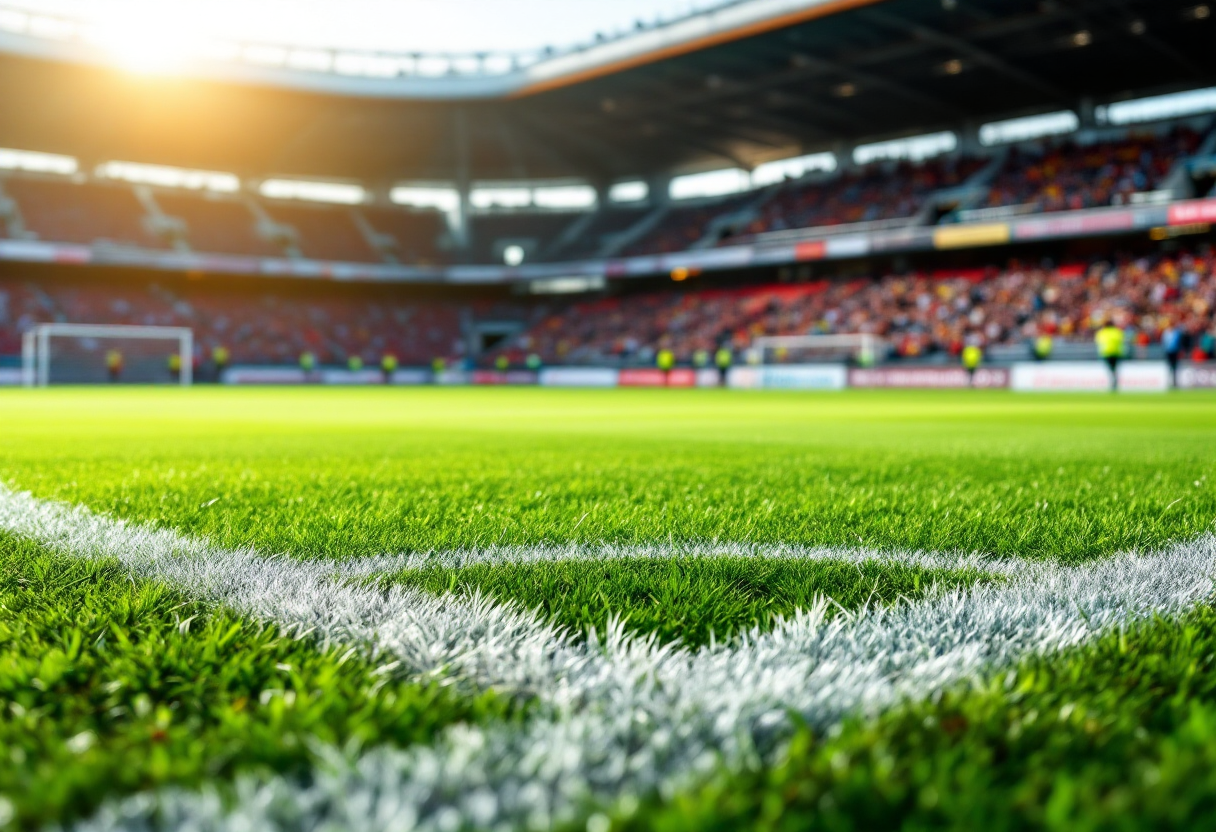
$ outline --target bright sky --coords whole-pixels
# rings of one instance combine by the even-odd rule
[[[483,50],[524,50],[589,42],[598,31],[617,32],[632,28],[636,20],[652,22],[723,4],[726,0],[0,0],[0,6],[68,15],[126,29],[142,37],[153,37],[159,32],[189,31],[193,37],[227,39],[302,46],[437,52],[469,52]]]

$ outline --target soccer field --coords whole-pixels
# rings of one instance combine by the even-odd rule
[[[480,389],[59,389],[0,394],[0,825],[220,829],[768,829],[1193,827],[1216,813],[1216,525],[1216,395],[1019,397],[1005,392],[738,393],[729,391]]]

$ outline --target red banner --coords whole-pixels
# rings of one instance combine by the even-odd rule
[[[1216,223],[1216,199],[1205,199],[1185,202],[1169,206],[1168,221],[1170,225],[1185,225],[1207,223]]]
[[[622,387],[692,387],[696,385],[696,373],[693,369],[685,368],[679,368],[673,369],[667,373],[656,368],[633,368],[621,370],[618,377],[618,385]]]

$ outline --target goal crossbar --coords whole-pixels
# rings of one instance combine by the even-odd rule
[[[33,326],[23,334],[23,383],[28,387],[50,385],[50,340],[55,337],[90,338],[104,339],[111,338],[176,341],[179,346],[181,361],[179,381],[182,386],[190,386],[193,380],[193,331],[189,327],[60,323],[46,323]]]

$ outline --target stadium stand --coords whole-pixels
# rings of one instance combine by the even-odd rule
[[[1189,193],[1159,190],[1180,185],[1171,173],[1213,142],[1211,122],[1193,121],[1151,129],[1089,133],[1084,138],[1042,139],[968,155],[952,155],[919,162],[879,162],[829,175],[817,173],[764,188],[722,197],[652,206],[606,206],[591,214],[580,211],[497,210],[470,216],[471,249],[460,253],[445,242],[446,217],[438,211],[368,205],[356,207],[273,201],[252,205],[239,198],[157,189],[152,198],[163,214],[184,224],[181,239],[195,252],[265,257],[299,256],[314,260],[377,264],[388,262],[425,266],[453,262],[501,265],[505,245],[522,245],[526,261],[652,255],[740,242],[765,233],[897,221],[928,225],[943,221],[1092,208],[1167,197],[1200,195],[1214,188],[1211,175],[1199,172]],[[153,233],[149,211],[131,186],[92,181],[78,182],[9,174],[4,177],[4,193],[18,207],[25,231],[45,241],[87,244],[99,242],[153,249],[170,248],[174,237]],[[968,206],[955,215],[934,203],[933,196],[966,185]],[[604,245],[657,211],[655,225],[617,251]],[[258,232],[259,212],[280,235]]]
[[[623,233],[640,221],[650,210],[648,206],[615,206],[609,205],[600,209],[577,237],[566,245],[553,249],[546,259],[576,259],[593,257],[601,253],[611,236]]]
[[[627,246],[622,255],[641,255],[673,252],[687,249],[703,240],[708,226],[713,220],[739,210],[749,203],[759,199],[756,193],[743,193],[707,203],[703,202],[693,205],[673,205],[658,224],[640,239]]]
[[[1134,193],[1156,191],[1177,162],[1194,153],[1203,138],[1198,132],[1187,127],[1178,127],[1161,136],[1134,132],[1122,139],[1084,144],[1068,141],[1022,146],[1013,149],[992,184],[987,201],[988,207],[1025,206],[1036,212],[1049,212],[1125,204]]]
[[[534,259],[547,251],[561,234],[574,222],[584,217],[587,212],[552,212],[496,213],[476,214],[471,217],[472,255],[473,262],[484,263],[502,263],[502,248],[510,243],[523,246],[527,259]]]
[[[435,358],[463,356],[467,322],[475,320],[532,320],[532,325],[480,359],[490,364],[500,355],[519,366],[533,353],[549,364],[651,364],[658,349],[671,349],[682,363],[726,343],[741,351],[757,336],[872,332],[885,338],[895,359],[944,359],[958,354],[967,338],[991,347],[1026,344],[1040,334],[1087,345],[1102,322],[1118,315],[1144,344],[1156,343],[1167,325],[1179,325],[1212,357],[1216,300],[1216,254],[1208,247],[1197,253],[1046,266],[1012,262],[1005,268],[958,270],[725,289],[655,291],[571,302],[417,300],[405,296],[400,287],[363,284],[170,280],[56,279],[49,282],[0,277],[0,354],[18,354],[22,330],[46,321],[187,326],[195,328],[201,357],[223,344],[237,363],[294,364],[303,351],[313,352],[322,363],[342,363],[355,354],[372,363],[389,351],[404,364],[427,365]]]
[[[1209,248],[1204,253],[1047,267],[1013,263],[1004,269],[953,271],[729,290],[666,291],[577,303],[547,317],[497,353],[516,363],[533,353],[548,363],[611,364],[649,364],[659,349],[670,349],[685,363],[699,350],[711,350],[724,343],[744,350],[756,336],[872,332],[885,338],[893,349],[892,359],[958,355],[967,337],[991,346],[1024,344],[1040,334],[1088,344],[1103,322],[1117,314],[1151,344],[1171,322],[1185,328],[1195,344],[1207,343],[1210,358],[1216,293],[1216,257]]]
[[[265,205],[266,212],[275,221],[291,227],[298,233],[299,249],[305,257],[320,260],[383,263],[383,258],[369,243],[366,237],[356,224],[349,208],[320,205],[285,204],[276,202]]]
[[[746,226],[746,233],[753,234],[781,230],[910,218],[920,211],[926,198],[936,191],[961,185],[988,164],[989,160],[976,158],[934,160],[920,164],[905,162],[870,165],[858,171],[845,173],[837,179],[819,183],[791,182],[779,189],[760,209],[759,216]]]
[[[373,230],[387,238],[398,262],[422,265],[430,265],[446,262],[449,258],[440,250],[439,242],[446,232],[446,221],[443,214],[434,210],[414,210],[365,206],[358,209]]]
[[[281,247],[257,234],[255,216],[247,205],[238,199],[213,197],[183,193],[157,192],[156,199],[161,208],[167,215],[182,219],[187,225],[186,235],[190,245],[195,251],[213,254],[230,254],[263,257],[281,257],[284,253]]]
[[[20,206],[26,230],[35,234],[41,239],[68,243],[89,244],[104,242],[119,245],[158,249],[166,247],[166,243],[147,230],[144,224],[145,211],[129,186],[12,177],[5,180],[5,190]]]
[[[434,358],[456,356],[463,352],[461,314],[465,307],[450,302],[406,300],[397,286],[246,282],[110,280],[86,277],[39,282],[0,277],[0,354],[20,353],[20,333],[35,323],[54,322],[188,326],[194,329],[199,357],[206,358],[217,345],[228,349],[233,363],[294,365],[303,351],[312,352],[321,363],[340,364],[356,354],[373,365],[386,353],[393,353],[403,365],[429,365]]]

